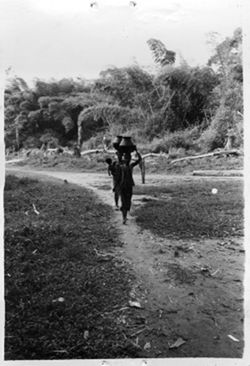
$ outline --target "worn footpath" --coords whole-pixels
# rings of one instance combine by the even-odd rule
[[[129,303],[134,309],[137,321],[141,323],[138,330],[134,336],[134,343],[141,351],[141,357],[221,357],[234,358],[242,357],[244,346],[243,324],[244,320],[243,309],[243,285],[244,251],[242,238],[185,240],[181,240],[161,238],[153,234],[148,230],[142,230],[135,222],[136,207],[148,198],[140,195],[133,198],[133,206],[126,226],[122,224],[121,213],[114,208],[113,221],[118,230],[123,246],[114,251],[113,255],[125,261],[129,269],[135,273],[136,280],[130,295]],[[18,168],[8,168],[8,172],[46,179],[52,177],[61,179],[93,190],[104,203],[114,206],[111,188],[111,179],[105,174],[44,171],[40,172],[30,171]],[[157,175],[150,175],[148,179],[149,184],[158,185],[166,185],[169,179],[195,179],[195,177],[165,177]],[[126,319],[126,307],[117,315],[117,321]],[[140,176],[135,176],[136,184],[140,184]]]

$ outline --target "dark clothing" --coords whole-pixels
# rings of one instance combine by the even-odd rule
[[[137,152],[138,159],[130,164],[130,156],[125,158],[123,162],[119,158],[119,162],[112,162],[112,160],[108,158],[106,161],[108,165],[108,174],[113,176],[113,189],[116,207],[118,207],[118,201],[120,196],[121,200],[121,209],[123,218],[123,222],[125,225],[127,218],[127,212],[130,211],[133,191],[134,182],[132,173],[134,167],[140,163],[142,159],[139,153]]]
[[[133,187],[135,185],[134,182],[132,174],[132,169],[134,168],[129,165],[122,165],[121,168],[121,181],[120,186],[121,188],[126,187]]]
[[[141,157],[138,153],[138,158],[135,162],[125,165],[127,164],[122,164],[121,167],[121,180],[119,186],[120,190],[121,202],[122,202],[121,211],[130,211],[133,191],[134,182],[132,174],[133,172],[133,168],[140,163],[141,159]]]
[[[124,188],[121,188],[120,192],[121,202],[121,211],[125,210],[126,211],[130,211],[131,206],[131,202],[132,198],[133,190],[132,186]]]
[[[121,167],[119,163],[117,162],[113,162],[113,163],[109,165],[108,170],[108,174],[113,176],[113,192],[115,192],[119,190],[119,184],[121,180]]]

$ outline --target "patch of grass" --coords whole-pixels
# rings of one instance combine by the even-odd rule
[[[43,183],[38,181],[7,176],[5,187],[5,292],[6,311],[5,316],[5,360],[117,358],[138,356],[138,351],[125,342],[123,334],[124,325],[116,323],[114,314],[104,316],[104,313],[120,308],[127,303],[132,279],[125,266],[112,257],[106,261],[96,254],[95,250],[102,252],[120,244],[115,229],[108,223],[112,209],[98,202],[91,192],[73,185],[65,185],[53,183]],[[84,331],[89,331],[88,336],[84,336]],[[39,213],[35,213],[33,203]]]
[[[32,183],[37,183],[37,180],[24,177],[22,178],[18,178],[15,176],[11,175],[6,179],[5,184],[5,188],[4,186],[5,191],[11,190],[15,190],[17,188],[21,186],[26,186],[31,184]]]
[[[231,236],[243,236],[243,208],[244,204],[243,193],[243,186],[242,182],[233,180],[197,180],[190,182],[186,181],[182,182],[170,183],[166,187],[136,186],[134,190],[135,194],[146,194],[161,198],[163,193],[165,197],[157,201],[151,201],[136,210],[135,214],[137,223],[146,229],[149,229],[158,235],[164,237],[187,238],[211,238]],[[212,188],[218,188],[218,194],[212,194],[211,192]]]

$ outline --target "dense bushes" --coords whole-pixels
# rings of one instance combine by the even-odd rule
[[[146,145],[148,150],[157,153],[162,152],[167,153],[171,153],[171,151],[178,149],[197,151],[199,150],[199,146],[196,142],[200,135],[200,131],[198,127],[193,127],[195,128],[178,131],[172,133],[166,134],[160,138],[154,138],[151,142]]]
[[[72,144],[73,140],[80,145],[90,139],[89,146],[97,147],[96,136],[123,134],[132,134],[137,142],[151,146],[154,152],[163,151],[168,152],[170,148],[190,150],[200,149],[208,151],[225,146],[228,130],[233,133],[236,146],[240,146],[243,140],[242,115],[243,111],[241,30],[237,29],[233,36],[216,46],[214,55],[205,67],[191,67],[185,63],[174,67],[174,58],[168,59],[169,52],[160,41],[154,40],[154,57],[159,61],[157,52],[167,58],[155,76],[136,65],[122,68],[113,67],[101,72],[99,79],[90,83],[80,80],[66,79],[48,82],[36,80],[34,88],[29,88],[23,79],[17,78],[11,80],[5,91],[5,140],[6,148],[15,145],[16,150],[23,148],[41,147],[42,143],[52,147]]]

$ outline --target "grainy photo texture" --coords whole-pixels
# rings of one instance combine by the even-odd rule
[[[243,119],[242,4],[237,0],[185,1],[70,0],[2,0],[0,4],[1,21],[4,32],[2,39],[5,81],[4,94],[4,138],[5,160],[4,209],[4,357],[5,361],[36,360],[152,359],[159,360],[201,358],[242,360],[245,352],[245,336],[244,283],[245,279],[243,147]]]

